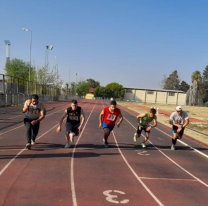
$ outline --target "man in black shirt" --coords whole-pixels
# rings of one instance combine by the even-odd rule
[[[77,136],[82,130],[83,125],[85,120],[85,116],[82,108],[78,106],[77,100],[72,100],[71,105],[70,107],[66,109],[60,121],[60,123],[57,129],[57,132],[60,132],[61,130],[61,126],[63,122],[63,121],[66,117],[66,139],[67,143],[65,146],[65,148],[69,148],[70,147],[69,140],[69,138],[72,143],[74,140],[74,136]]]

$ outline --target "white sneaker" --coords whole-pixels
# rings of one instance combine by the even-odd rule
[[[32,145],[36,144],[36,142],[32,140],[31,139],[31,143]]]
[[[65,146],[65,148],[69,148],[70,146],[70,144],[68,142]]]
[[[147,148],[146,147],[145,143],[142,142],[141,144],[143,148]]]
[[[70,141],[73,142],[74,142],[74,136],[71,132],[70,134]]]

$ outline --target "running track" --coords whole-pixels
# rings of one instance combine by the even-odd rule
[[[208,198],[208,148],[193,141],[185,137],[177,145],[177,151],[170,151],[171,139],[171,130],[159,124],[157,128],[152,129],[149,143],[147,149],[142,149],[140,145],[142,137],[135,144],[132,139],[135,130],[136,120],[136,113],[125,108],[120,107],[124,116],[124,120],[119,129],[115,128],[109,139],[111,148],[103,148],[102,142],[103,130],[98,128],[98,116],[104,106],[108,106],[108,102],[104,101],[86,100],[79,100],[79,105],[82,106],[86,116],[86,123],[83,131],[68,150],[63,147],[65,143],[64,132],[64,124],[62,127],[62,132],[56,134],[56,128],[65,108],[69,106],[69,102],[53,102],[45,103],[47,110],[47,116],[41,123],[37,144],[29,151],[23,149],[26,143],[25,128],[23,125],[23,115],[21,112],[22,106],[4,108],[0,108],[0,206],[12,206],[72,206],[125,205],[136,206],[140,205],[147,206],[162,205],[173,206],[177,205],[200,206],[207,206]],[[194,148],[192,149],[188,146],[184,145],[184,142]]]

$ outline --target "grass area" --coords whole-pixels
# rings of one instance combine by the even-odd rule
[[[136,103],[124,102],[119,102],[117,103],[127,108],[139,113],[144,113],[148,112],[147,110],[143,109],[133,106],[133,104],[137,104],[139,105],[159,108],[160,109],[164,111],[171,112],[175,111],[175,105],[167,105],[151,104],[147,103],[147,104],[140,103]],[[198,107],[183,106],[183,110],[188,112],[189,117],[193,117],[194,118],[203,120],[208,121],[208,108],[202,107],[204,108]],[[208,134],[208,123],[204,124],[198,124],[190,123],[188,126],[188,128],[193,129],[200,132],[207,134]],[[207,144],[208,144],[208,137],[186,129],[184,133],[198,140]],[[157,115],[158,122],[159,122],[167,126],[171,129],[172,126],[169,123],[169,118],[166,116],[162,114],[158,114],[160,115]],[[194,117],[191,115],[194,114]],[[135,123],[136,125],[136,121],[135,119]]]

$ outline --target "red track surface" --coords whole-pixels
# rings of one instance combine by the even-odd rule
[[[136,119],[134,113],[125,108],[120,107],[125,118],[119,129],[115,128],[109,139],[111,148],[104,148],[102,144],[103,130],[98,128],[98,117],[101,109],[109,103],[107,102],[91,100],[80,100],[79,103],[83,108],[86,115],[86,123],[83,132],[80,136],[75,138],[75,143],[72,143],[71,148],[67,149],[63,148],[65,143],[64,134],[64,124],[61,133],[56,133],[56,126],[65,108],[69,106],[68,102],[47,103],[47,117],[42,121],[37,142],[30,151],[23,149],[26,143],[25,128],[22,123],[23,117],[20,106],[16,107],[0,108],[0,205],[11,206],[33,206],[78,205],[82,206],[101,205],[114,205],[118,204],[135,206],[140,205],[148,206],[155,205],[166,205],[170,206],[179,205],[206,205],[208,201],[208,177],[207,173],[208,169],[208,150],[207,148],[184,137],[182,140],[207,156],[203,156],[178,142],[176,151],[170,151],[171,139],[171,130],[161,125],[151,131],[150,142],[147,149],[142,149],[140,145],[143,138],[138,139],[137,143],[133,142],[132,137],[135,132]]]

